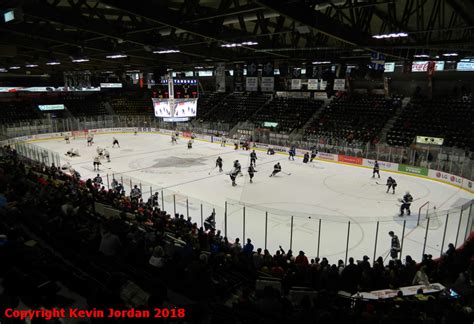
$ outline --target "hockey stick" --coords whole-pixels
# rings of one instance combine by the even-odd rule
[[[384,258],[383,261],[385,262],[387,258],[390,254],[391,250],[389,250],[387,254]]]
[[[291,175],[291,173],[287,173],[287,172],[282,171],[280,172],[286,175]]]

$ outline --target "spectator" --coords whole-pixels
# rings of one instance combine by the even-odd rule
[[[251,244],[251,240],[249,237],[247,240],[247,245],[246,243],[243,249],[244,254],[249,255],[251,255],[253,253],[254,247],[252,243]]]
[[[425,271],[426,271],[427,267],[424,265],[420,267],[420,268],[416,273],[412,283],[414,285],[425,285],[425,286],[429,285],[429,280],[428,276]]]
[[[115,256],[119,254],[121,247],[121,243],[119,237],[111,232],[108,228],[104,228],[102,232],[102,235],[100,243],[99,251],[105,255],[106,256]]]

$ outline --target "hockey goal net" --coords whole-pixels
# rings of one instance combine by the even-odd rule
[[[86,128],[85,130],[73,131],[71,132],[72,138],[72,139],[76,140],[77,139],[86,139],[88,134],[88,130]]]
[[[428,201],[427,201],[420,206],[418,210],[418,226],[425,228],[429,226],[429,229],[436,230],[434,229],[439,229],[441,226],[441,222],[436,212],[436,208],[433,204]]]

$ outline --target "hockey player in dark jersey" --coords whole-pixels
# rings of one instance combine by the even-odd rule
[[[309,154],[307,151],[304,155],[303,159],[303,163],[308,163],[309,159]]]
[[[400,216],[403,216],[405,210],[407,211],[407,215],[409,216],[411,212],[410,209],[411,203],[413,202],[413,198],[409,192],[407,191],[403,197],[400,201],[402,203],[400,209]]]
[[[256,162],[257,156],[255,150],[253,150],[250,154],[250,165],[256,166]]]
[[[393,231],[390,231],[389,234],[391,238],[391,244],[390,255],[392,258],[393,259],[397,259],[398,257],[398,253],[399,253],[401,249],[400,242],[397,236],[398,235],[395,235]]]
[[[116,147],[114,146],[116,145],[120,148],[119,142],[117,138],[113,137],[113,141],[112,148]]]
[[[315,146],[311,148],[311,155],[310,162],[313,162],[314,158],[316,158],[318,152],[316,147]]]
[[[280,171],[281,173],[281,166],[279,162],[278,163],[274,165],[274,169],[271,175],[269,176],[272,177],[279,173]]]
[[[377,160],[375,160],[373,170],[373,174],[372,178],[375,178],[375,174],[379,175],[378,176],[378,178],[380,178],[380,174],[379,172],[380,168]]]
[[[223,171],[222,167],[223,165],[223,161],[221,157],[219,156],[216,160],[216,167],[219,167],[219,172],[222,172]]]
[[[188,149],[192,149],[192,144],[193,144],[192,140],[189,140],[187,145]]]
[[[255,167],[251,164],[248,169],[248,173],[250,178],[250,183],[254,183],[253,182],[254,173],[257,172],[254,168]]]
[[[288,152],[289,154],[289,155],[288,159],[290,160],[294,160],[294,158],[296,153],[296,149],[293,145]]]
[[[386,185],[387,185],[387,192],[386,190],[387,194],[391,188],[393,190],[393,194],[395,194],[395,189],[397,185],[396,181],[392,177],[388,177]]]

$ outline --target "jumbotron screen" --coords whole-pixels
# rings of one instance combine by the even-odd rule
[[[156,117],[172,117],[176,118],[185,117],[195,117],[197,112],[197,99],[175,99],[173,105],[171,105],[171,101],[168,99],[163,99],[153,98],[154,111]]]

